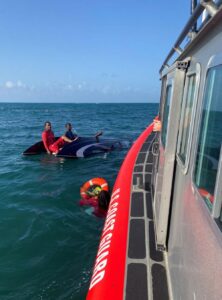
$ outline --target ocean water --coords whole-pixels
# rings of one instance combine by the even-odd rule
[[[158,104],[14,104],[0,103],[0,159],[1,163],[0,176],[0,299],[6,300],[13,299],[42,300],[69,299],[81,300],[85,299],[89,283],[94,260],[96,253],[104,220],[91,215],[88,209],[80,207],[78,203],[80,198],[79,189],[84,182],[94,177],[104,177],[112,188],[122,162],[128,150],[127,146],[122,150],[87,158],[67,160],[47,155],[27,157],[22,156],[22,152],[31,145],[40,140],[44,122],[48,120],[52,122],[53,130],[56,135],[64,134],[64,126],[65,122],[71,122],[79,135],[84,136],[94,135],[99,129],[104,131],[103,137],[115,137],[128,141],[134,141],[156,115],[158,108]]]

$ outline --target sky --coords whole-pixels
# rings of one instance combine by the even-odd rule
[[[158,0],[54,0],[1,0],[0,5],[0,102],[140,102],[159,102],[160,89],[159,70],[162,64],[188,19],[190,12],[190,0]]]

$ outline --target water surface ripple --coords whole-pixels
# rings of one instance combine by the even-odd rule
[[[87,180],[93,177],[105,177],[112,187],[120,166],[128,149],[100,155],[84,159],[70,159],[66,160],[47,155],[28,157],[24,157],[20,154],[28,147],[40,139],[44,121],[48,120],[52,122],[55,134],[60,136],[64,131],[64,125],[67,121],[72,122],[79,135],[86,136],[94,134],[99,130],[103,130],[105,137],[115,137],[125,140],[135,140],[141,132],[152,120],[158,109],[157,104],[7,104],[0,104],[0,134],[1,138],[0,151],[1,160],[0,179],[1,206],[0,213],[0,299],[35,300],[73,299],[77,300],[84,299],[88,288],[93,263],[97,249],[103,221],[87,213],[86,209],[78,207],[79,193],[79,187]]]

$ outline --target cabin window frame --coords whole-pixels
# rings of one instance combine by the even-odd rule
[[[159,113],[159,117],[162,122],[164,107],[166,94],[167,86],[167,77],[166,75],[162,77],[161,82],[162,83],[161,86],[161,93],[160,100]]]
[[[219,224],[222,230],[222,184],[221,186],[222,178],[222,144],[221,146],[219,160],[218,165],[218,169],[217,173],[215,186],[214,193],[214,202],[212,208],[212,217],[216,219],[219,219]]]
[[[174,78],[173,73],[171,76],[167,78],[165,87],[165,91],[162,111],[162,118],[161,123],[162,121],[162,127],[160,135],[161,144],[164,150],[165,150],[167,143],[167,136],[169,124],[169,117],[171,104],[174,90]],[[166,107],[167,99],[168,101],[167,97],[168,93],[167,95],[168,87],[171,86],[171,93],[169,103],[169,110],[167,120],[166,132],[165,139],[165,143],[163,143],[163,137],[162,135],[164,123],[164,114]]]
[[[198,118],[198,122],[197,141],[195,147],[195,154],[194,161],[191,174],[192,174],[192,186],[194,193],[201,201],[205,206],[208,212],[210,212],[211,217],[218,220],[217,224],[220,228],[222,231],[222,223],[221,225],[222,217],[222,199],[221,194],[222,190],[220,186],[221,185],[220,180],[222,176],[222,145],[221,143],[220,153],[216,178],[214,190],[214,200],[211,210],[209,207],[204,199],[204,198],[200,193],[197,186],[196,187],[195,176],[195,172],[196,164],[195,166],[197,156],[199,137],[201,129],[201,124],[203,112],[205,94],[207,81],[207,78],[209,70],[220,65],[222,65],[222,53],[219,54],[211,56],[208,62],[205,72],[204,80],[203,85],[203,92],[201,96],[201,105],[199,114]]]
[[[194,130],[194,126],[196,115],[197,107],[197,103],[199,91],[200,81],[201,71],[201,67],[199,63],[196,63],[194,69],[189,70],[186,75],[186,79],[185,83],[184,94],[182,103],[181,116],[179,128],[179,132],[177,148],[176,157],[178,164],[180,167],[184,175],[187,174],[189,167],[191,152],[192,141],[192,137]],[[191,116],[191,122],[189,130],[187,142],[186,155],[185,162],[182,160],[180,151],[184,130],[183,132],[184,116],[187,102],[188,102],[187,96],[188,96],[189,89],[189,85],[190,81],[189,80],[194,74],[195,76],[195,88],[194,92],[192,109]]]

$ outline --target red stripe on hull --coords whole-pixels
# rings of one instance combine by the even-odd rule
[[[122,165],[115,183],[109,208],[104,226],[96,259],[88,293],[87,296],[87,300],[123,300],[125,271],[127,250],[128,234],[129,207],[131,194],[132,174],[137,156],[143,144],[154,128],[152,123],[138,138],[129,151]]]

